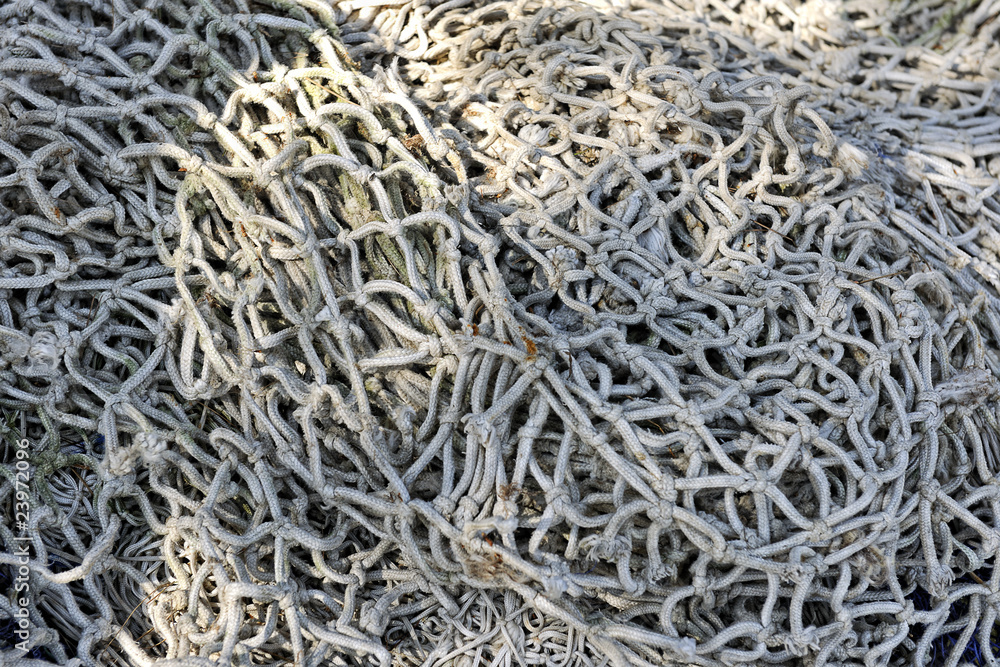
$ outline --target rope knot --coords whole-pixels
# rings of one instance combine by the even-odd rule
[[[168,448],[168,443],[166,438],[154,431],[146,432],[144,431],[137,434],[133,437],[133,447],[139,455],[145,465],[149,468],[164,462],[164,455]]]
[[[247,457],[247,462],[252,466],[264,459],[268,454],[270,448],[266,446],[264,442],[255,439],[248,444],[248,448],[250,452]]]
[[[181,161],[183,167],[188,174],[196,176],[200,171],[205,161],[200,157],[196,155],[191,155]]]
[[[825,542],[833,538],[833,531],[829,525],[825,520],[817,520],[813,522],[813,527],[810,540],[813,542]]]
[[[194,260],[194,257],[190,250],[188,250],[182,247],[175,248],[172,258],[173,262],[173,267],[181,271],[181,273],[186,274],[190,269]]]
[[[482,414],[475,414],[467,417],[466,420],[465,431],[468,437],[470,444],[473,442],[485,447],[492,444],[496,434],[493,424]]]
[[[571,497],[568,488],[563,485],[558,485],[551,488],[545,492],[546,505],[552,508],[555,513],[559,515],[563,515],[566,507],[572,504]]]
[[[504,184],[510,181],[513,177],[515,172],[513,168],[507,165],[503,165],[495,170],[494,182],[501,184]]]
[[[132,77],[130,83],[130,88],[131,92],[136,93],[143,91],[156,84],[153,76],[147,73],[142,74]]]
[[[499,251],[499,247],[497,242],[491,235],[484,235],[478,242],[478,247],[482,256],[484,257],[496,257]]]
[[[196,121],[199,126],[200,127],[207,130],[213,130],[218,120],[218,116],[213,113],[209,112],[204,114],[199,115]]]
[[[102,158],[102,170],[109,179],[122,181],[133,179],[136,171],[134,165],[129,161],[116,155],[111,155]]]
[[[191,388],[194,400],[210,400],[213,396],[211,388],[208,383],[203,378],[198,378],[194,383]]]
[[[630,364],[640,358],[645,358],[645,352],[639,345],[626,345],[624,350],[620,350],[622,356],[625,361]],[[617,353],[619,350],[615,349]]]
[[[925,588],[932,596],[940,598],[946,597],[948,588],[953,581],[955,576],[950,567],[940,564],[935,567],[929,569],[927,576],[927,584]]]
[[[744,480],[737,488],[738,492],[745,493],[749,492],[756,493],[764,493],[770,485],[765,471],[757,470],[752,472],[743,474]]]
[[[88,32],[85,36],[83,42],[76,46],[78,52],[85,55],[94,51],[96,40],[96,35],[92,32]]]
[[[651,320],[655,320],[658,314],[657,309],[647,302],[644,302],[637,305],[634,312],[644,315],[644,316],[647,321]]]
[[[707,284],[708,281],[700,270],[696,268],[692,270],[688,277],[688,283],[694,287],[702,287]]]
[[[942,396],[938,391],[932,390],[922,391],[917,393],[916,402],[917,411],[923,413],[926,420],[939,413],[942,401]]]
[[[37,179],[37,176],[42,169],[41,166],[30,160],[26,160],[16,164],[15,171],[22,180],[24,180],[28,174],[34,175]]]
[[[563,357],[568,356],[571,350],[571,346],[567,337],[558,335],[551,338],[548,342],[549,348],[557,355]]]
[[[677,497],[677,492],[675,487],[674,480],[670,475],[664,475],[654,480],[649,484],[654,492],[665,501],[672,503],[676,501]]]
[[[419,347],[434,359],[439,359],[444,356],[444,351],[441,342],[440,337],[436,335],[428,335]]]
[[[446,157],[450,150],[450,148],[446,142],[442,140],[431,143],[427,143],[425,146],[429,156],[436,161],[441,161]]]
[[[543,578],[542,583],[545,594],[548,597],[557,599],[566,593],[569,588],[569,584],[565,576],[547,576]]]
[[[619,423],[623,417],[623,410],[620,405],[614,404],[603,403],[598,405],[593,406],[592,409],[595,415],[608,422],[614,424]]]
[[[453,515],[456,509],[456,503],[449,497],[443,495],[436,497],[432,504],[434,509],[447,519]]]
[[[77,86],[80,76],[78,71],[74,68],[67,66],[66,67],[63,73],[60,77],[60,81],[69,88],[74,88]]]
[[[62,355],[57,344],[58,340],[54,333],[46,331],[40,331],[33,334],[27,354],[31,367],[40,367],[47,372],[52,373],[58,368]]]
[[[144,8],[136,11],[130,15],[126,22],[127,25],[130,31],[134,31],[138,28],[143,27],[149,20],[153,18],[152,12],[149,10]]]
[[[786,638],[785,643],[785,647],[788,652],[794,656],[799,657],[803,657],[807,655],[812,651],[819,651],[820,649],[818,629],[814,626],[808,626],[801,631]]]
[[[891,355],[883,349],[878,349],[869,356],[868,365],[874,375],[880,376],[886,373],[891,367]]]
[[[123,477],[135,471],[137,456],[131,447],[119,447],[113,448],[109,448],[101,466],[103,472],[110,477]]]
[[[65,129],[68,109],[65,105],[57,104],[54,110],[53,129],[58,132],[62,133]]]
[[[64,269],[53,267],[47,271],[47,275],[57,282],[65,280],[76,273],[73,269],[69,268]],[[73,216],[66,219],[66,226],[69,231],[73,232],[77,232],[85,226],[85,222],[78,216]]]
[[[586,264],[589,266],[602,266],[607,265],[610,257],[608,251],[598,251],[598,252],[588,255],[586,259]]]
[[[370,302],[370,297],[364,292],[360,291],[353,294],[353,299],[356,309],[364,309]]]
[[[315,236],[310,234],[305,241],[297,245],[295,251],[298,259],[307,259],[312,258],[319,247],[318,241]]]
[[[941,483],[937,480],[933,478],[925,482],[920,482],[918,486],[920,495],[924,499],[932,502],[936,501],[939,492],[941,488]]]
[[[464,496],[458,503],[458,507],[454,514],[457,526],[461,527],[473,517],[477,515],[481,508],[479,504],[472,497]]]
[[[297,587],[292,581],[287,582],[288,590],[281,595],[277,599],[278,604],[281,609],[288,610],[294,609],[297,597]]]
[[[312,412],[319,412],[324,402],[329,396],[326,385],[313,384],[308,394],[304,403]]]
[[[580,549],[586,551],[588,560],[599,560],[614,561],[631,553],[631,540],[625,536],[621,535],[609,536],[605,534],[595,534],[580,540]]]
[[[376,637],[378,637],[384,634],[390,620],[389,614],[379,609],[375,602],[368,601],[363,603],[359,619],[359,624],[362,630]]]
[[[674,420],[681,424],[686,425],[695,429],[703,427],[705,424],[705,418],[701,413],[690,407],[679,409],[674,416]]]
[[[130,99],[126,101],[119,107],[121,116],[125,121],[134,118],[143,112],[144,108],[139,102]]]
[[[673,501],[662,500],[655,504],[646,512],[650,520],[663,526],[668,528],[673,525],[673,513],[675,505]]]
[[[260,189],[265,190],[278,178],[277,172],[265,169],[261,167],[255,167],[252,172],[254,184]]]
[[[270,86],[279,89],[275,91],[279,94],[287,93],[295,82],[295,79],[287,76],[290,71],[288,67],[279,63],[275,63],[271,70],[272,78]]]
[[[412,525],[416,516],[416,510],[408,503],[396,503],[394,506],[394,516],[400,526],[404,525],[408,526]]]
[[[800,422],[798,425],[798,429],[802,443],[803,444],[807,444],[812,442],[819,437],[819,429],[815,424],[804,422]]]

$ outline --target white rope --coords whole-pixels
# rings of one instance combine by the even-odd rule
[[[0,7],[0,403],[5,411],[0,534],[0,624],[14,621],[18,537],[30,537],[29,643],[2,655],[14,664],[566,664],[896,664],[942,653],[947,636],[954,665],[974,638],[988,664],[1000,577],[991,560],[1000,544],[998,401],[1000,158],[995,3],[926,2],[883,17],[871,3],[697,2],[603,5],[560,0],[505,3],[287,2],[51,2],[20,0]],[[21,438],[30,442],[30,520],[17,524],[17,450]]]

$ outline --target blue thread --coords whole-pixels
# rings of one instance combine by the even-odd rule
[[[63,559],[54,553],[50,553],[48,557],[47,565],[51,572],[54,573],[63,572],[69,570],[71,566]]]
[[[89,441],[95,454],[104,454],[104,445],[105,439],[103,435],[99,434]],[[86,453],[86,446],[88,442],[86,439],[70,445],[71,448],[76,448],[79,453]]]
[[[997,629],[993,628],[988,648],[979,642],[978,635],[981,627],[977,625],[970,639],[961,650],[961,662],[979,667],[987,664],[985,654],[987,650],[995,657],[1000,657],[1000,639],[997,635]],[[928,664],[932,667],[940,667],[946,663],[949,657],[958,647],[958,641],[965,627],[960,627],[956,631],[945,633],[934,638],[930,645],[930,660]],[[923,587],[917,584],[911,592],[904,597],[913,602],[915,611],[931,611],[933,606],[931,596]],[[946,624],[954,624],[968,617],[968,599],[962,598],[951,604]],[[957,582],[979,583],[992,577],[992,567],[984,567],[974,573],[976,578],[966,574],[958,577]],[[913,629],[913,639],[919,643],[926,629]]]

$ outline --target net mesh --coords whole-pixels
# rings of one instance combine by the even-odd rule
[[[0,6],[0,403],[5,411],[0,490],[0,615],[8,663],[95,665],[327,664],[524,665],[956,664],[962,659],[995,665],[1000,535],[1000,427],[996,424],[1000,289],[1000,131],[996,2],[902,4],[745,2],[593,4],[556,0],[417,2],[48,2],[21,0]]]

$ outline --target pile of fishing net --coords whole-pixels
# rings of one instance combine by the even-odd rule
[[[1000,395],[1000,151],[998,2],[902,4],[668,1],[614,6],[563,0],[413,2],[286,0],[18,1],[0,5],[0,457],[0,654],[8,664],[139,665],[800,665],[955,664],[974,649],[984,664],[996,664],[992,631],[1000,606],[1000,429],[995,418]]]

